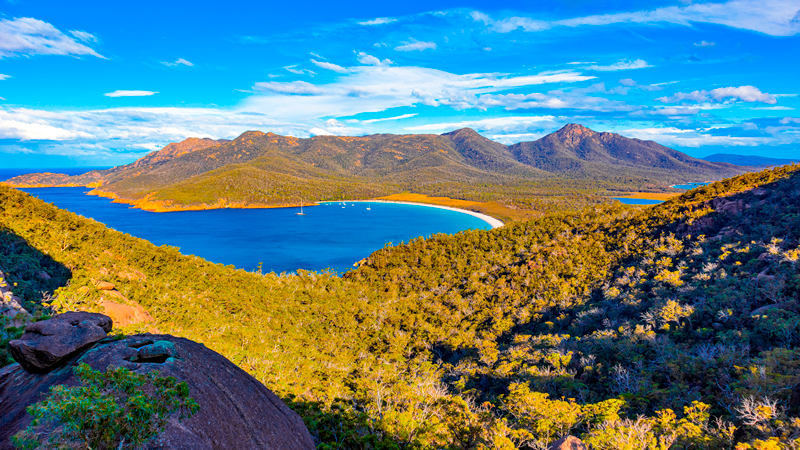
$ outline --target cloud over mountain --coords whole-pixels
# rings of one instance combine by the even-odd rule
[[[675,103],[683,101],[702,102],[722,102],[730,99],[748,102],[758,102],[770,104],[777,104],[777,99],[773,96],[767,93],[762,93],[759,89],[754,86],[742,86],[738,87],[731,87],[719,88],[709,91],[701,90],[688,93],[679,92],[672,95],[658,98],[656,100],[667,103]]]

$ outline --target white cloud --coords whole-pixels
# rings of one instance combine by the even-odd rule
[[[351,135],[366,132],[383,131],[410,115],[397,115],[364,123],[333,120],[370,112],[379,113],[399,107],[407,107],[421,104],[446,105],[459,109],[485,109],[491,103],[505,104],[510,108],[531,99],[494,98],[495,94],[508,89],[584,81],[594,78],[575,71],[559,71],[525,75],[494,73],[477,73],[457,74],[429,68],[388,65],[360,65],[345,68],[349,71],[326,83],[314,84],[301,81],[282,83],[268,81],[254,84],[251,95],[234,108],[115,108],[99,110],[59,111],[0,109],[9,115],[0,118],[4,136],[9,139],[48,140],[60,139],[62,143],[48,146],[48,153],[70,155],[95,155],[99,158],[114,158],[118,161],[143,155],[140,143],[161,143],[174,142],[190,137],[232,138],[249,129],[253,129],[300,137],[326,133]],[[507,118],[470,125],[493,130],[497,133],[530,133],[539,131],[537,123],[546,124],[545,119],[526,117],[511,124]],[[571,95],[555,93],[547,96]]]
[[[383,17],[361,22],[357,22],[358,24],[363,25],[378,25],[387,24],[393,22],[394,22],[398,19]]]
[[[795,110],[795,108],[784,106],[773,106],[771,107],[754,107],[749,109],[754,110],[765,110],[782,111]]]
[[[378,58],[368,54],[364,52],[357,52],[357,58],[358,62],[369,65],[378,66],[388,66],[394,64],[394,62],[388,59],[381,60]]]
[[[106,59],[90,48],[65,35],[50,24],[33,18],[16,18],[12,20],[0,19],[0,57],[7,57],[20,54],[29,55],[90,55]]]
[[[767,93],[763,93],[757,88],[753,86],[741,86],[739,87],[731,87],[719,88],[709,91],[703,90],[686,93],[679,92],[672,95],[658,98],[656,100],[667,103],[675,103],[683,101],[704,102],[714,101],[719,102],[725,101],[729,99],[738,100],[746,102],[758,102],[770,104],[778,103],[775,97]]]
[[[325,69],[334,71],[340,73],[347,73],[348,69],[345,68],[336,64],[331,63],[327,62],[322,62],[311,59],[310,61],[317,66]]]
[[[291,82],[259,82],[255,84],[254,88],[259,91],[266,92],[271,92],[281,94],[317,95],[325,93],[325,90],[305,81],[295,81]]]
[[[409,41],[405,41],[401,43],[404,45],[396,46],[394,50],[407,52],[410,51],[423,51],[427,49],[436,49],[437,45],[433,42],[426,42],[414,40]]]
[[[71,30],[68,32],[76,38],[84,42],[97,42],[98,38],[91,34],[87,32],[78,30]]]
[[[386,121],[399,120],[413,117],[418,115],[418,113],[412,113],[410,114],[405,114],[398,116],[391,117],[385,118],[371,119],[360,121],[360,123],[362,123],[366,124]]]
[[[162,62],[163,65],[170,66],[176,66],[181,65],[190,66],[188,67],[194,66],[194,64],[182,58],[180,58],[174,62]]]
[[[329,135],[333,135],[335,134],[324,129],[318,127],[314,127],[309,130],[309,133],[313,136],[323,135],[324,136]]]
[[[797,20],[798,8],[796,1],[777,0],[732,0],[724,3],[693,3],[686,6],[672,6],[643,11],[616,13],[581,17],[563,20],[547,21],[536,20],[528,17],[511,17],[500,20],[494,20],[484,13],[470,13],[474,20],[482,22],[496,32],[505,33],[519,29],[530,32],[547,30],[556,27],[600,26],[613,24],[632,23],[644,24],[665,23],[688,26],[694,22],[715,24],[754,31],[775,36],[791,36],[800,32],[800,20]]]
[[[19,112],[8,112],[4,110],[0,110],[0,139],[16,139],[24,141],[33,140],[67,140],[79,138],[93,138],[91,134],[85,132],[70,130],[55,126],[49,123],[47,119],[28,113],[28,110],[15,110]]]
[[[786,117],[780,120],[781,125],[782,124],[796,123],[800,123],[800,118],[790,117]]]
[[[616,63],[609,65],[605,66],[601,66],[595,65],[589,66],[585,69],[591,70],[600,71],[614,71],[636,69],[653,67],[643,60],[638,59],[633,61],[626,60],[622,60]]]
[[[103,94],[104,96],[111,97],[134,97],[151,96],[158,93],[157,91],[132,90],[117,90],[112,92]]]
[[[523,130],[532,125],[541,126],[542,122],[550,123],[556,120],[554,116],[546,115],[548,116],[520,116],[502,117],[443,123],[436,123],[417,126],[405,127],[404,129],[408,131],[447,131],[464,128],[471,128],[484,131]]]
[[[308,75],[312,76],[316,74],[315,72],[308,69],[297,69],[297,64],[293,65],[282,67],[286,70],[292,73],[302,75]]]
[[[11,77],[10,75],[0,74],[0,81],[5,80]]]
[[[482,22],[486,25],[491,25],[494,21],[491,17],[484,13],[478,11],[474,11],[470,13],[470,15],[475,21]]]
[[[568,91],[557,90],[544,93],[518,94],[492,94],[482,95],[477,102],[478,107],[485,109],[492,107],[501,107],[507,110],[534,109],[573,109],[605,112],[620,111],[634,111],[636,107],[623,102],[612,100],[602,97],[587,95],[594,93],[608,93],[602,82],[585,88],[575,89]]]
[[[717,45],[713,42],[709,42],[704,40],[699,43],[694,43],[693,45],[697,47],[711,47]]]
[[[711,145],[742,146],[757,146],[772,143],[775,139],[768,137],[746,137],[714,135],[706,133],[702,130],[686,129],[681,129],[673,127],[655,127],[651,128],[640,128],[621,130],[616,132],[625,136],[646,140],[651,140],[667,146],[696,147]]]
[[[487,73],[455,74],[429,68],[388,66],[356,66],[347,68],[352,72],[339,77],[333,82],[324,85],[277,83],[270,85],[257,85],[254,90],[263,91],[266,86],[272,95],[256,95],[244,100],[243,107],[248,109],[267,112],[273,117],[279,117],[289,120],[307,120],[311,118],[334,117],[344,117],[366,112],[380,112],[390,108],[422,104],[433,106],[445,105],[458,109],[484,109],[495,104],[520,103],[525,100],[494,99],[488,94],[512,88],[554,83],[568,83],[593,79],[573,71],[545,72],[534,75],[515,76]],[[294,92],[313,95],[294,95]]]
[[[592,62],[588,62],[572,61],[574,62],[569,62],[566,64],[571,65],[577,65],[590,64],[594,64],[597,62],[591,61]]]
[[[381,48],[379,47],[388,47],[388,44],[387,44],[383,42],[377,42],[372,45],[375,47]]]
[[[64,111],[58,112],[17,108],[9,109],[0,107],[0,139],[37,140],[61,141],[45,147],[37,147],[36,152],[71,156],[86,155],[100,158],[111,157],[116,161],[124,158],[132,160],[145,154],[142,143],[161,143],[178,142],[188,137],[233,138],[248,130],[272,131],[284,135],[308,135],[310,126],[274,119],[258,112],[213,108],[115,108],[99,110]]]
[[[676,107],[656,107],[651,110],[645,112],[652,115],[678,116],[685,115],[693,115],[698,113],[703,110],[699,108],[683,107],[678,106]]]
[[[662,83],[646,85],[642,85],[630,78],[620,79],[619,83],[625,87],[619,87],[609,93],[620,93],[625,95],[629,89],[639,89],[647,91],[658,91],[663,89],[663,85],[669,83]]]

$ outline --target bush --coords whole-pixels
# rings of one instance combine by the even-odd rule
[[[199,406],[190,396],[187,382],[179,382],[173,377],[159,377],[156,372],[139,374],[124,368],[111,368],[106,372],[95,371],[83,362],[73,370],[84,386],[70,387],[59,385],[51,387],[49,396],[43,401],[28,407],[27,412],[34,417],[31,424],[12,438],[12,442],[16,447],[24,449],[87,449],[94,450],[139,448],[156,437],[164,430],[167,420],[173,413],[180,412],[179,419],[189,418],[199,410]]]

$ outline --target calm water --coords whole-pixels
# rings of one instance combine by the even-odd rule
[[[636,205],[653,205],[662,203],[664,202],[661,200],[641,199],[631,198],[613,198],[625,204]],[[693,183],[689,183],[670,186],[677,189],[691,190],[698,187],[703,186],[710,184],[710,182],[697,182]]]
[[[689,183],[670,186],[677,189],[681,189],[690,190],[698,187],[703,186],[710,184],[709,182],[699,182],[695,183]]]
[[[57,206],[103,223],[115,229],[149,241],[157,245],[178,246],[183,254],[193,254],[218,263],[229,264],[252,271],[263,261],[264,271],[292,272],[298,269],[319,270],[330,268],[341,272],[351,269],[354,263],[391,242],[397,244],[421,236],[429,236],[436,233],[454,233],[467,229],[490,229],[489,224],[475,217],[452,211],[413,205],[374,203],[347,203],[345,208],[336,203],[304,208],[305,216],[298,216],[299,208],[253,209],[229,209],[160,213],[154,213],[131,208],[127,205],[111,203],[109,199],[85,195],[89,188],[37,188],[23,190]]]
[[[622,203],[632,205],[653,205],[663,203],[663,201],[659,200],[646,199],[630,198],[614,198]]]

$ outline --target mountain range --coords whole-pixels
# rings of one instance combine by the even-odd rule
[[[538,140],[507,146],[486,138],[469,128],[438,135],[396,135],[384,134],[356,137],[320,136],[304,139],[250,130],[231,141],[193,138],[171,144],[130,164],[70,177],[62,174],[29,174],[10,179],[5,183],[19,187],[46,186],[86,186],[95,188],[94,194],[111,197],[150,210],[193,209],[238,206],[282,206],[296,204],[302,199],[313,200],[348,198],[370,198],[404,192],[446,196],[478,201],[560,194],[592,194],[605,190],[625,191],[660,188],[679,182],[713,180],[740,174],[748,169],[721,162],[703,161],[651,141],[627,138],[614,133],[599,133],[577,124],[568,124],[561,129]]]

